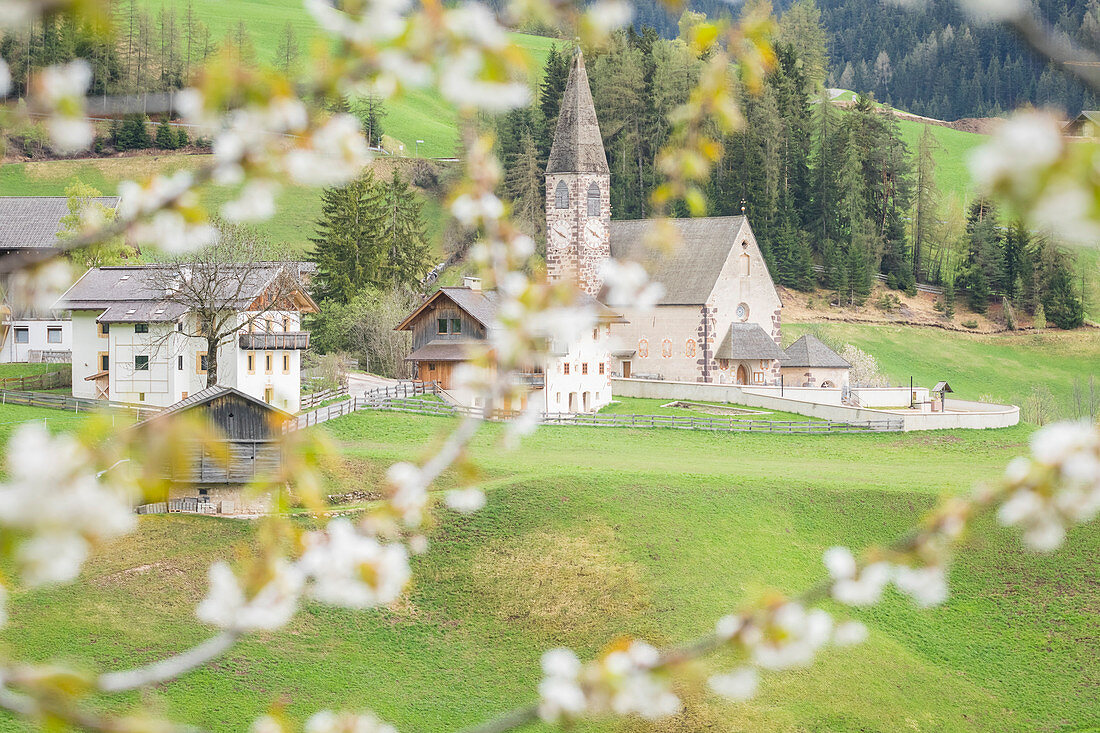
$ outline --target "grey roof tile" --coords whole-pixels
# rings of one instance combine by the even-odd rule
[[[787,361],[783,363],[783,367],[831,368],[851,368],[850,364],[815,336],[811,334],[806,334],[789,346],[786,350]]]
[[[545,173],[563,173],[582,172],[608,174],[609,169],[582,54],[578,49],[575,53],[563,96],[554,137]]]
[[[61,228],[61,219],[68,214],[68,199],[64,197],[0,197],[0,250],[49,248],[57,245],[57,236]],[[112,209],[116,208],[120,199],[116,196],[94,198],[94,200]]]
[[[787,357],[783,350],[775,343],[774,339],[765,332],[760,325],[752,323],[733,323],[715,352],[715,358],[736,360],[749,359],[765,359],[785,362]]]
[[[672,219],[670,223],[679,230],[681,245],[670,253],[653,252],[646,244],[646,232],[652,224],[652,220],[626,220],[612,221],[610,231],[610,248],[612,257],[617,260],[638,262],[643,265],[653,281],[661,283],[665,288],[665,296],[659,301],[659,305],[703,305],[713,291],[719,275],[735,243],[735,238],[745,220],[743,216]]]

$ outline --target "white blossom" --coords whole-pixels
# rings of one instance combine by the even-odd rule
[[[30,0],[5,0],[3,10],[0,14],[0,28],[9,27],[13,28],[25,26],[40,14],[41,3]]]
[[[450,207],[451,213],[459,222],[468,227],[475,227],[483,221],[500,219],[504,212],[504,205],[498,197],[491,193],[485,192],[478,197],[474,197],[468,194],[462,194],[453,201]]]
[[[710,688],[717,693],[731,700],[738,702],[744,702],[755,696],[759,685],[759,675],[756,669],[749,667],[743,667],[731,672],[711,676],[708,681]]]
[[[1048,552],[1060,547],[1064,540],[1067,526],[1093,520],[1100,511],[1100,430],[1087,423],[1063,422],[1048,426],[1034,433],[1031,439],[1031,459],[1019,458],[1010,463],[1005,474],[1009,496],[998,509],[998,519],[1004,526],[1016,526],[1022,528],[1024,542],[1033,549]]]
[[[634,12],[633,6],[624,0],[598,0],[588,7],[585,17],[595,32],[601,36],[605,36],[615,29],[625,26],[632,20]]]
[[[1029,6],[1024,0],[957,0],[960,7],[976,20],[993,23],[1008,21],[1020,16],[1028,10]]]
[[[848,547],[836,546],[826,550],[823,556],[823,561],[831,577],[835,579],[843,579],[854,578],[857,570],[857,562]]]
[[[303,583],[302,574],[297,568],[283,561],[278,561],[272,566],[273,576],[252,598],[247,598],[236,577],[226,563],[218,562],[211,565],[208,573],[210,586],[207,596],[197,607],[196,614],[200,620],[220,628],[245,632],[257,630],[271,630],[281,628],[290,620],[296,611]]]
[[[259,179],[248,182],[235,200],[225,203],[222,208],[222,214],[227,220],[237,222],[258,221],[270,219],[276,212],[275,196],[278,191],[278,185],[269,180]]]
[[[358,532],[347,519],[339,518],[330,522],[325,530],[311,532],[305,536],[306,549],[299,562],[299,566],[309,579],[307,591],[311,597],[322,602],[344,607],[362,609],[391,603],[398,598],[409,581],[411,573],[406,549],[400,543],[383,544],[373,537]]]
[[[1062,155],[1065,144],[1058,121],[1049,113],[1032,110],[1016,113],[1000,125],[989,140],[971,154],[970,169],[976,183],[987,191],[1004,182],[1019,191],[1034,192],[1039,184],[1039,173],[1055,163]]]
[[[9,66],[1,56],[0,59],[0,98],[5,97],[10,92],[12,79]]]
[[[839,546],[827,549],[823,556],[823,562],[834,581],[831,591],[832,597],[842,603],[855,606],[871,605],[878,602],[891,576],[889,565],[884,562],[874,563],[859,571],[854,557],[848,548]]]
[[[715,633],[718,638],[724,641],[732,640],[745,626],[745,621],[740,615],[730,614],[720,618],[716,624]]]
[[[285,728],[276,718],[270,715],[264,715],[254,721],[249,729],[250,733],[285,733]]]
[[[163,250],[171,254],[193,251],[214,243],[218,237],[218,230],[208,222],[191,223],[181,212],[164,208],[152,216],[149,221],[135,225],[132,229],[132,235],[136,240],[156,245]]]
[[[0,487],[0,527],[27,533],[16,550],[17,564],[25,580],[32,585],[70,581],[78,574],[92,544],[120,536],[132,530],[136,522],[128,500],[120,488],[101,483],[93,472],[91,455],[73,436],[65,434],[53,436],[41,425],[34,423],[20,427],[8,442],[8,478]]]
[[[354,179],[371,159],[371,154],[358,120],[350,114],[338,114],[328,120],[310,134],[306,146],[294,148],[285,155],[285,168],[291,179],[300,184],[312,186],[325,186],[342,185]]]
[[[67,63],[50,66],[42,70],[36,77],[34,103],[42,108],[48,115],[46,125],[54,150],[61,154],[68,154],[89,148],[94,138],[94,128],[84,115],[84,96],[92,78],[91,66],[81,58]]]
[[[832,618],[822,609],[806,610],[802,605],[795,602],[787,602],[771,616],[770,623],[776,633],[742,634],[750,649],[753,662],[762,668],[777,670],[808,665],[818,650],[829,641],[832,624]]]
[[[867,638],[869,633],[867,627],[863,624],[857,621],[847,621],[837,625],[833,633],[833,643],[840,647],[857,645],[863,643]]]
[[[933,565],[922,567],[911,567],[897,564],[894,568],[894,583],[898,589],[911,597],[918,606],[926,608],[937,606],[946,601],[949,593],[945,568],[940,565]]]
[[[445,25],[449,31],[459,37],[470,40],[483,47],[496,50],[504,48],[508,41],[507,33],[498,23],[492,11],[482,3],[470,2],[448,10],[445,17]]]
[[[486,497],[484,493],[481,489],[474,487],[446,491],[445,498],[446,505],[453,510],[465,514],[470,514],[476,512],[485,506],[486,501]]]
[[[390,505],[399,513],[406,524],[411,527],[417,526],[421,523],[424,509],[428,503],[427,482],[422,471],[412,463],[400,462],[391,466],[387,471],[387,480],[394,490],[389,500]]]
[[[72,271],[67,261],[62,258],[56,258],[42,263],[20,269],[10,276],[7,288],[9,302],[40,311],[49,311],[73,281]]]
[[[303,733],[397,733],[396,728],[389,724],[384,722],[372,713],[366,712],[359,713],[337,712],[322,710],[311,716],[306,722]]]
[[[410,4],[407,0],[375,0],[363,3],[361,13],[357,16],[350,15],[337,8],[327,0],[305,0],[305,7],[323,29],[329,33],[343,38],[354,43],[367,43],[371,41],[386,41],[397,37],[404,31],[406,24],[404,15]]]
[[[613,306],[632,306],[644,310],[652,309],[665,294],[663,284],[651,281],[643,266],[635,262],[619,262],[613,259],[607,259],[601,265],[600,274],[603,284],[607,287],[606,304]]]

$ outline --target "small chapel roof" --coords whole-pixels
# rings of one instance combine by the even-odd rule
[[[578,48],[575,53],[563,95],[555,133],[545,173],[593,173],[608,174],[609,170],[582,54]]]
[[[610,255],[617,260],[638,262],[645,267],[652,280],[664,285],[665,293],[658,305],[700,305],[706,303],[728,258],[745,221],[743,216],[671,219],[669,223],[679,231],[681,243],[674,251],[667,253],[653,252],[646,244],[646,233],[653,220],[612,220],[610,227]]]
[[[786,349],[788,360],[783,363],[783,367],[832,368],[850,369],[851,365],[814,335],[807,333]]]
[[[733,323],[723,339],[715,353],[715,358],[735,360],[753,359],[776,360],[785,363],[787,356],[781,348],[775,343],[774,339],[765,332],[762,327],[754,323]]]

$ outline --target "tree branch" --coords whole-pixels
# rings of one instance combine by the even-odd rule
[[[241,636],[241,631],[227,630],[177,655],[140,667],[116,672],[104,673],[99,676],[97,683],[99,690],[106,693],[114,693],[132,690],[156,684],[174,679],[194,669],[219,656],[232,647]]]

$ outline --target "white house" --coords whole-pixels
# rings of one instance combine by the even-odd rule
[[[170,285],[179,268],[157,265],[93,268],[84,274],[59,301],[59,306],[72,311],[72,379],[74,396],[97,398],[166,407],[206,388],[209,359],[207,340],[195,336],[201,332],[198,315]],[[248,273],[229,286],[218,306],[241,326],[238,332],[222,341],[217,354],[217,385],[234,388],[290,413],[299,411],[301,352],[309,346],[309,334],[301,329],[301,315],[317,309],[303,287],[282,288],[274,303],[273,285],[280,278],[291,277],[300,284],[300,267],[273,263],[269,265],[249,265]]]
[[[437,382],[451,399],[460,404],[479,406],[476,396],[454,380],[454,367],[469,359],[475,346],[490,339],[498,311],[496,291],[483,291],[477,278],[467,278],[463,287],[443,287],[397,325],[396,329],[412,333],[412,351],[406,360],[412,362],[415,379],[428,382]],[[598,325],[571,344],[550,344],[550,354],[543,363],[532,365],[529,371],[517,376],[531,391],[511,408],[522,409],[533,403],[543,412],[594,412],[611,402],[610,326],[622,322],[621,316],[589,298],[598,316]]]
[[[62,309],[39,312],[32,309],[18,308],[9,303],[3,306],[3,319],[0,325],[0,363],[38,361],[68,362],[72,348],[71,325],[67,314]],[[17,253],[51,251],[56,249],[58,234],[62,228],[61,219],[68,214],[68,199],[64,197],[0,197],[0,256]],[[111,209],[117,207],[119,197],[99,197],[91,200]]]

